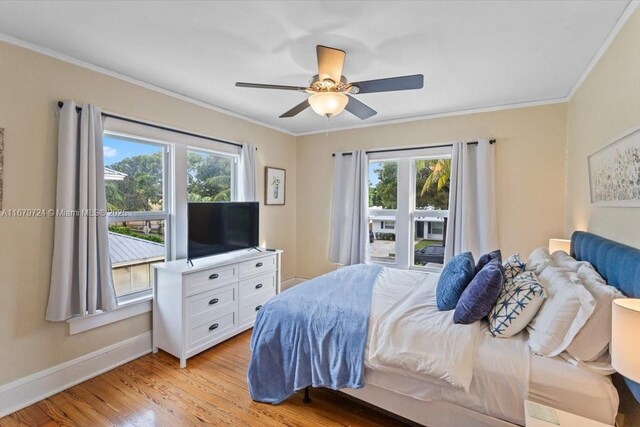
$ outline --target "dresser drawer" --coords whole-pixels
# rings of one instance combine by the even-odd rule
[[[214,312],[222,312],[228,308],[232,310],[237,306],[238,297],[236,284],[231,284],[211,291],[207,291],[187,298],[187,315],[189,319],[194,319],[203,315],[208,316]]]
[[[236,281],[238,277],[238,268],[234,265],[206,270],[196,273],[190,274],[185,277],[186,293],[187,296],[217,288],[223,285]]]
[[[271,273],[242,280],[239,287],[241,305],[248,298],[260,293],[270,290],[275,295],[275,290],[276,272],[272,271]]]
[[[191,324],[192,326],[187,332],[187,351],[203,345],[210,341],[212,341],[230,331],[234,329],[238,326],[237,311],[230,311],[226,313],[214,316],[206,322],[196,325]]]
[[[250,261],[246,261],[239,264],[239,277],[243,278],[252,276],[276,269],[276,255],[271,256],[263,257]]]
[[[254,322],[258,312],[262,307],[262,305],[275,295],[275,290],[273,290],[268,292],[264,291],[259,294],[253,296],[249,298],[241,304],[240,309],[240,324],[243,325]]]

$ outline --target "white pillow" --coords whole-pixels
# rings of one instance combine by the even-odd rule
[[[488,316],[489,324],[489,330],[494,337],[507,338],[517,334],[526,327],[536,314],[547,296],[543,284],[540,284],[534,272],[528,271],[524,271],[505,283],[494,307],[490,312]]]
[[[611,330],[612,300],[618,298],[624,298],[623,294],[612,286],[607,285],[603,278],[596,272],[591,265],[583,265],[578,268],[577,274],[583,286],[589,291],[596,301],[596,306],[592,315],[568,347],[567,351],[571,356],[580,361],[589,362],[594,361],[607,352],[609,343],[611,339]]]
[[[554,262],[549,253],[548,249],[544,247],[534,249],[532,252],[526,262],[526,270],[535,272],[537,276],[541,276],[540,275],[546,267],[554,265]]]
[[[596,305],[596,301],[585,287],[573,281],[569,274],[573,274],[578,281],[575,273],[568,273],[557,267],[551,266],[546,268],[538,278],[545,287],[547,298],[537,314],[528,326],[529,336],[529,346],[534,353],[544,356],[551,357],[557,356],[567,348],[592,314]]]
[[[551,256],[552,259],[556,266],[565,269],[575,272],[583,265],[591,266],[590,262],[584,261],[578,261],[563,251],[555,251]]]

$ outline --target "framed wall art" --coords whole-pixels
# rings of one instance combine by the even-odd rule
[[[286,185],[286,170],[284,169],[266,166],[265,169],[265,194],[264,201],[265,205],[285,205]]]
[[[591,203],[600,206],[631,207],[640,207],[640,127],[625,134],[600,150],[588,156],[589,179],[591,198]]]

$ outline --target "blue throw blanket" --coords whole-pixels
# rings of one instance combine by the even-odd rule
[[[373,286],[380,270],[381,266],[360,264],[338,270],[305,282],[276,296],[266,303],[258,313],[251,341],[252,354],[248,372],[248,381],[252,400],[276,404],[286,399],[296,391],[309,386],[330,388],[335,390],[347,387],[360,389],[364,384],[364,353],[368,331],[368,324]]]

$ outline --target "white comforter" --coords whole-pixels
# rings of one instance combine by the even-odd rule
[[[426,274],[418,272],[386,268],[381,271],[374,286],[369,329],[369,339],[365,359],[367,367],[371,369],[365,378],[366,383],[376,385],[421,400],[444,400],[489,415],[518,423],[524,420],[524,407],[522,403],[528,394],[530,357],[525,335],[521,334],[508,339],[493,338],[489,333],[486,322],[477,322],[474,327],[469,329],[476,337],[465,344],[458,340],[455,345],[448,342],[449,328],[441,324],[444,320],[428,312],[438,311],[435,302],[435,290],[439,274]],[[440,337],[432,336],[418,311],[427,311],[424,321],[434,323],[442,330]],[[382,325],[390,325],[392,330],[382,331]],[[450,325],[457,326],[450,317]],[[468,379],[471,384],[464,387]],[[420,368],[412,371],[412,366]],[[409,353],[403,354],[407,348]]]
[[[397,301],[375,321],[371,331],[368,362],[370,366],[387,371],[401,370],[407,374],[420,378],[430,377],[442,380],[455,387],[468,391],[473,377],[473,367],[480,330],[480,321],[469,325],[454,324],[452,311],[438,311],[435,296],[436,286],[439,275],[430,274],[425,276],[407,295]],[[386,269],[379,274],[388,276],[386,280],[392,280],[394,270]]]

